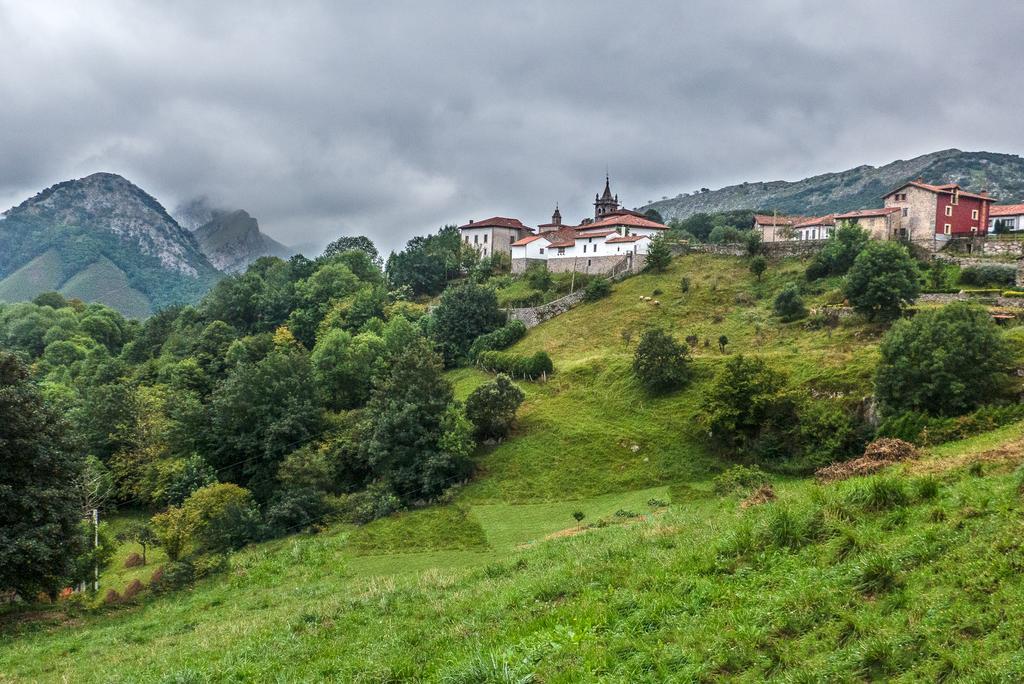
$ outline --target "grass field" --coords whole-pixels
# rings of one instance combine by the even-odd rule
[[[343,525],[250,547],[234,555],[228,573],[200,581],[193,589],[113,608],[46,612],[8,621],[0,630],[0,681],[247,681],[646,682],[785,678],[792,681],[956,678],[982,665],[1010,682],[1024,674],[1019,635],[1024,628],[1024,611],[1011,599],[1023,589],[1017,462],[1021,458],[1024,424],[937,448],[893,474],[823,487],[801,478],[774,478],[778,501],[742,511],[739,497],[713,495],[710,480],[726,465],[704,448],[693,425],[707,381],[729,353],[756,353],[814,390],[867,397],[881,330],[850,320],[829,331],[778,322],[770,313],[771,296],[803,269],[800,261],[775,262],[759,284],[741,259],[690,256],[676,259],[668,273],[627,278],[608,299],[579,307],[531,331],[514,349],[549,351],[557,369],[547,383],[522,383],[527,396],[512,436],[477,455],[479,474],[446,505],[410,511],[360,527]],[[632,347],[650,324],[711,341],[694,354],[695,380],[682,392],[652,400],[631,378]],[[103,577],[103,585],[120,589],[134,578],[145,580],[163,557],[153,551],[147,568],[123,569],[124,547]],[[473,368],[449,374],[461,399],[490,376]],[[815,306],[828,298],[828,282],[807,303]],[[717,346],[722,333],[731,340],[724,355]]]

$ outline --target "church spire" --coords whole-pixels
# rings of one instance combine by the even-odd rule
[[[606,182],[603,192],[599,197],[595,197],[595,214],[594,219],[599,220],[608,214],[619,210],[619,205],[617,195],[613,195],[610,189],[610,177],[606,171]]]
[[[562,219],[559,208],[558,204],[556,202],[556,207],[554,212],[552,216],[552,224],[557,226],[561,226]]]

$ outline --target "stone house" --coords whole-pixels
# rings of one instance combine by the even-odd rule
[[[884,196],[884,207],[898,209],[900,222],[898,237],[915,242],[941,240],[957,237],[983,236],[988,232],[990,206],[995,200],[985,191],[974,193],[965,191],[957,184],[932,185],[918,180],[906,183]]]

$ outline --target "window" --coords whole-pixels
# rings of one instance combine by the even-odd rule
[[[948,217],[953,215],[953,209],[952,205],[947,205],[945,208],[945,215]]]
[[[485,234],[483,236],[483,242],[485,245],[488,241],[488,236],[489,235]]]
[[[976,234],[978,231],[978,227],[976,226],[972,226],[971,228],[971,232]]]
[[[591,259],[588,259],[587,262],[587,267],[589,268],[591,265]]]
[[[903,208],[902,211],[902,215],[903,217],[907,217],[909,212],[908,208]]]
[[[951,224],[947,223],[945,223],[943,228],[943,232],[946,236],[951,234]]]
[[[979,217],[979,210],[975,209],[976,210],[972,210],[972,219],[976,221]]]
[[[951,197],[951,204],[956,205],[958,204],[959,197],[958,190],[953,190]]]
[[[565,248],[558,248],[557,255],[560,256],[564,256],[565,252]]]
[[[543,255],[544,253],[544,248],[539,248],[539,254]]]

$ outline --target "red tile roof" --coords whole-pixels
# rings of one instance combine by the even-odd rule
[[[651,239],[650,236],[644,235],[630,235],[626,236],[621,236],[613,238],[606,240],[606,243],[610,244],[617,243],[635,242],[644,239]]]
[[[459,227],[460,229],[465,229],[491,227],[507,228],[530,231],[532,232],[533,229],[521,223],[518,219],[503,217],[492,217],[487,219],[479,221],[471,221],[467,224]]]
[[[938,185],[928,184],[918,180],[916,181],[910,181],[896,188],[882,197],[884,198],[890,196],[909,186],[920,188],[935,193],[948,193],[952,194],[953,190],[958,190],[960,196],[994,202],[995,198],[985,194],[980,194],[964,191],[959,185],[952,183]]]
[[[572,229],[564,229],[556,231],[548,231],[540,235],[549,242],[551,247],[574,247],[577,235],[576,231]]]
[[[852,219],[866,217],[878,217],[896,213],[902,210],[898,207],[884,207],[880,208],[859,210],[835,215],[833,219],[837,220]]]
[[[645,228],[660,230],[666,230],[667,226],[634,213],[627,213],[610,216],[581,227],[581,230],[590,230],[595,228],[599,228],[617,226],[625,226]]]
[[[815,217],[799,216],[794,216],[755,214],[754,221],[757,225],[766,226],[789,226],[809,220]]]
[[[616,233],[617,231],[613,229],[602,229],[592,230],[590,226],[585,227],[587,228],[579,229],[575,238],[578,240],[580,239],[598,237],[602,237]]]
[[[542,237],[539,235],[530,235],[514,242],[509,245],[513,247],[520,246],[524,246]]]
[[[1024,215],[1024,204],[1013,204],[1011,205],[994,205],[990,207],[989,216],[993,217],[1000,216],[1009,216]]]
[[[835,216],[830,214],[825,216],[810,219],[794,225],[794,228],[809,227],[824,225],[834,225],[835,221]]]

